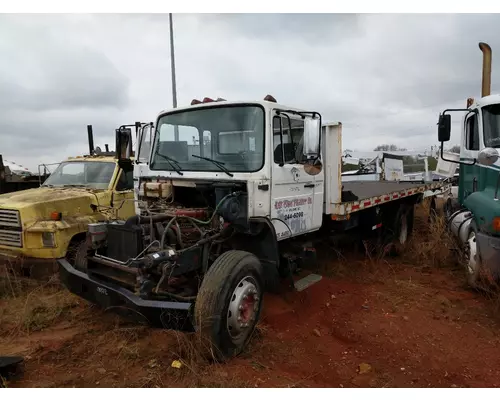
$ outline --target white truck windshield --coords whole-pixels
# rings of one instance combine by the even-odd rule
[[[47,187],[86,187],[96,189],[108,189],[116,166],[116,164],[112,162],[71,161],[61,163],[47,179],[42,186]]]
[[[262,168],[264,161],[264,137],[265,125],[264,109],[257,105],[244,105],[232,106],[224,105],[171,113],[159,118],[155,136],[150,168],[154,170],[209,171],[219,171],[223,169],[233,172],[255,172]]]

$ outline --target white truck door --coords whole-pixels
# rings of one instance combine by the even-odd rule
[[[304,134],[304,120],[298,116],[281,114],[273,116],[273,139],[271,201],[271,220],[275,227],[278,240],[302,234],[316,230],[321,226],[321,217],[323,206],[323,180],[321,186],[320,200],[315,201],[315,188],[319,175],[311,175],[305,172],[304,165],[300,161],[302,160],[301,151],[297,152],[298,145]],[[320,215],[318,224],[315,208],[317,208]]]

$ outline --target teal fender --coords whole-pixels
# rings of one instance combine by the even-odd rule
[[[500,200],[494,200],[495,194],[493,189],[487,188],[485,190],[472,193],[465,199],[464,206],[473,213],[475,222],[478,229],[476,239],[483,269],[490,272],[490,276],[496,281],[500,281],[500,232],[494,230],[492,224],[494,217],[500,217]]]
[[[464,206],[473,213],[475,221],[479,231],[483,232],[483,233],[495,236],[500,236],[500,232],[494,230],[492,224],[494,217],[500,217],[500,200],[494,200],[495,194],[493,188],[486,188],[486,190],[474,192],[468,195],[464,202]]]

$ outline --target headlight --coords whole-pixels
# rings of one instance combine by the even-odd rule
[[[55,238],[54,233],[50,232],[43,232],[42,235],[42,241],[43,247],[55,247]]]

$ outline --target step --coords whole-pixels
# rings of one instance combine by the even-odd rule
[[[294,284],[295,290],[299,291],[299,292],[304,290],[309,287],[318,282],[322,279],[322,276],[317,274],[310,274],[294,282]]]

